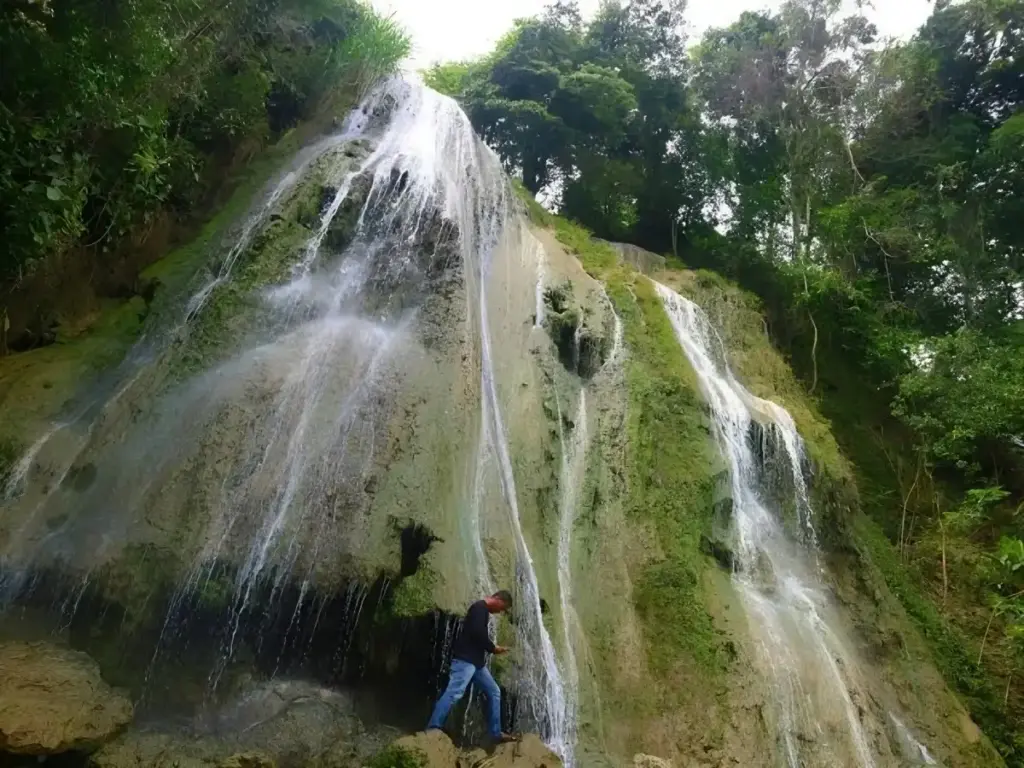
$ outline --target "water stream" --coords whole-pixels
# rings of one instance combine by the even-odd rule
[[[724,346],[707,316],[697,305],[659,283],[657,289],[681,345],[695,371],[710,408],[715,436],[730,469],[736,566],[734,576],[776,698],[775,724],[782,754],[791,768],[807,765],[855,765],[872,768],[875,762],[855,698],[863,701],[856,660],[832,624],[830,603],[818,576],[813,519],[804,476],[806,463],[801,439],[789,414],[776,404],[755,397],[738,382],[728,366]],[[783,487],[772,479],[782,473]]]

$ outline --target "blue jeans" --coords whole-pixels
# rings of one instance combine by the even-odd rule
[[[488,704],[488,728],[491,736],[496,739],[501,736],[500,693],[499,687],[486,667],[477,668],[471,663],[453,658],[448,686],[437,703],[426,729],[441,729],[451,709],[462,697],[472,681],[486,696]]]

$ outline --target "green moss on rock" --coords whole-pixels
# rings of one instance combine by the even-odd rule
[[[182,565],[179,555],[170,550],[149,544],[128,544],[117,557],[104,565],[96,575],[95,581],[100,587],[104,598],[120,606],[124,612],[124,624],[129,627],[142,624],[151,618],[151,610],[159,610],[162,599],[173,593]]]
[[[395,746],[391,746],[373,757],[367,764],[367,768],[427,768],[427,758],[422,752]]]
[[[666,671],[684,655],[712,672],[721,668],[721,644],[702,594],[708,558],[700,552],[701,535],[710,525],[718,468],[707,413],[693,372],[685,358],[652,282],[622,264],[611,245],[592,239],[587,231],[559,218],[554,225],[558,240],[577,253],[586,271],[603,282],[622,322],[629,355],[627,363],[628,417],[627,515],[638,525],[652,527],[661,552],[642,567],[634,585],[634,600],[645,629],[648,657],[656,669]]]
[[[421,564],[418,570],[412,575],[402,579],[394,591],[392,609],[394,615],[400,617],[412,617],[425,614],[435,609],[436,603],[434,592],[439,580],[436,572],[426,564]]]

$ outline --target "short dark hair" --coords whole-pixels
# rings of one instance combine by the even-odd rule
[[[511,609],[513,605],[513,601],[511,593],[507,590],[500,590],[492,595],[492,598],[500,600],[505,604],[507,608]]]

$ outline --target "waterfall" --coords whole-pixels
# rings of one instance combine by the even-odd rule
[[[876,765],[853,697],[862,695],[858,685],[856,661],[832,624],[828,599],[817,574],[812,515],[805,480],[802,441],[789,414],[778,405],[755,397],[736,380],[728,366],[724,346],[705,313],[695,304],[660,283],[655,285],[683,350],[692,365],[710,407],[715,437],[730,469],[736,551],[735,582],[747,612],[766,669],[775,689],[780,747],[791,768],[809,764],[858,765],[868,768]],[[787,501],[795,507],[799,544],[788,534],[780,512]],[[788,499],[778,499],[769,476],[771,471],[788,473]],[[752,447],[763,431],[763,461],[756,458]]]
[[[416,82],[396,77],[381,84],[351,115],[340,133],[304,151],[244,221],[207,277],[183,300],[177,317],[146,342],[151,349],[114,397],[89,411],[92,420],[57,459],[43,455],[69,422],[59,421],[17,463],[0,497],[18,535],[7,537],[0,580],[46,569],[73,575],[76,585],[67,603],[72,615],[86,589],[132,545],[146,552],[152,539],[188,562],[179,573],[158,641],[165,644],[185,630],[197,603],[220,596],[228,573],[226,625],[220,628],[220,658],[209,679],[215,689],[247,631],[271,620],[288,588],[297,593],[283,620],[286,641],[324,583],[349,585],[340,655],[352,644],[352,625],[390,588],[387,579],[372,600],[340,570],[349,559],[356,563],[389,525],[384,511],[447,505],[460,533],[441,544],[467,564],[465,573],[451,575],[466,595],[496,586],[496,573],[484,537],[495,532],[495,514],[510,533],[516,594],[515,626],[520,728],[537,730],[554,749],[568,755],[576,738],[561,666],[541,613],[540,584],[520,514],[512,449],[503,411],[509,404],[504,328],[528,325],[535,307],[542,313],[543,249],[529,231],[498,158],[479,140],[458,104]],[[313,172],[320,181],[300,240],[288,240],[285,277],[244,296],[248,322],[227,347],[178,378],[163,370],[178,363],[218,321],[220,296],[244,276],[247,259],[287,225],[281,212],[295,201]],[[509,319],[507,275],[527,272],[526,311]],[[401,475],[392,481],[388,455],[399,438],[412,441]],[[10,581],[11,600],[34,583],[20,578]],[[353,222],[341,245],[336,227],[345,216]],[[388,481],[386,501],[374,506],[381,485]],[[423,455],[444,463],[422,467]]]

